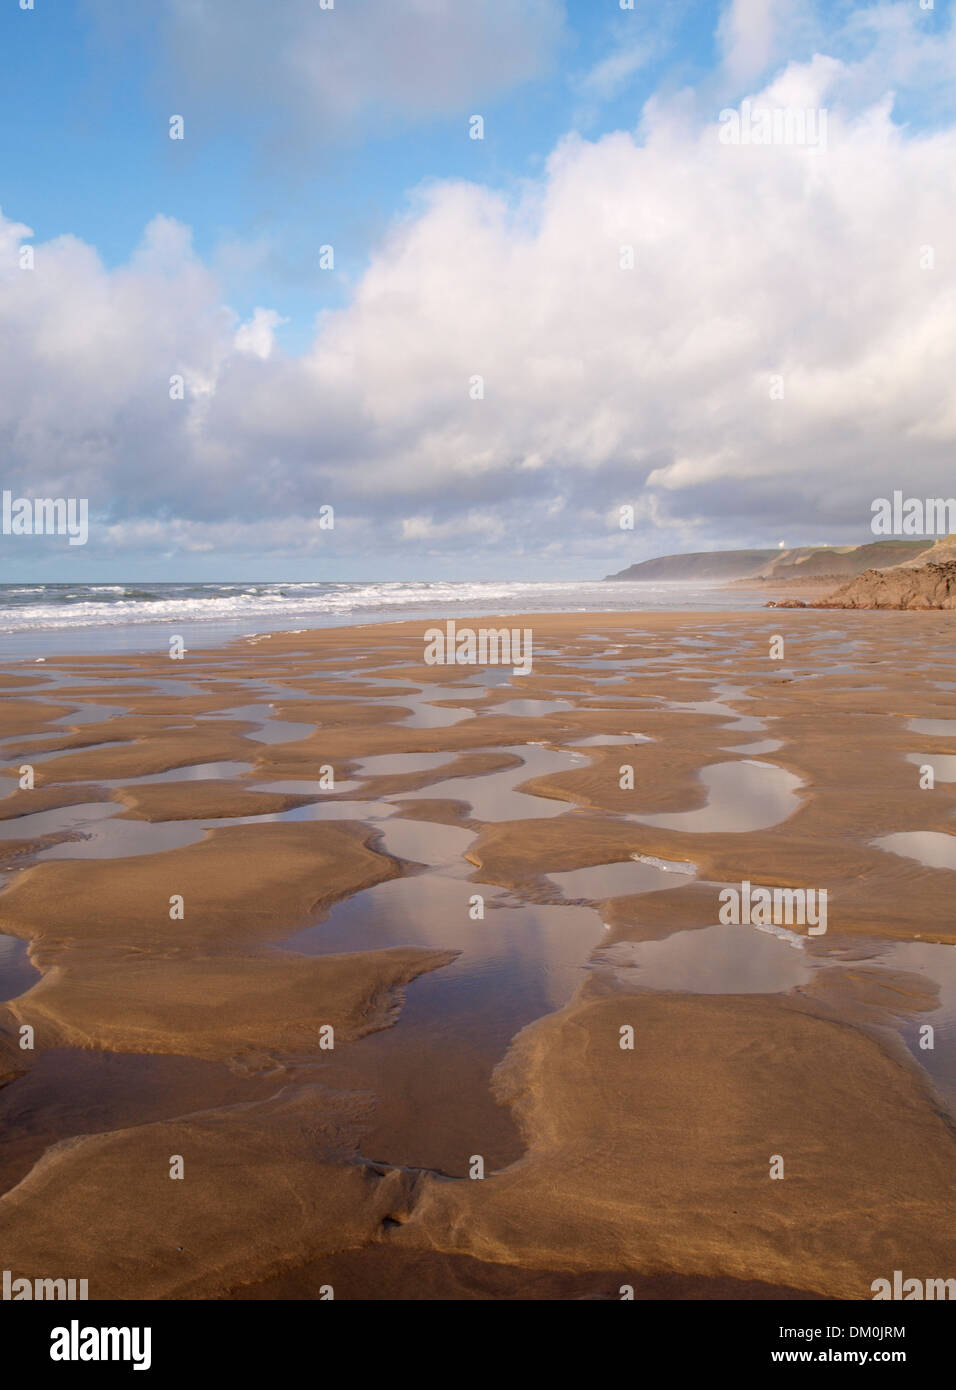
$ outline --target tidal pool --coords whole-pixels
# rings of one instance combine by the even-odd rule
[[[536,717],[561,711],[571,710],[575,707],[571,702],[561,699],[528,698],[510,700],[486,708],[482,712],[490,716],[499,715],[518,717]]]
[[[566,741],[566,746],[573,748],[624,745],[631,746],[643,743],[653,742],[654,740],[648,736],[638,733],[627,733],[618,735],[610,734],[597,734]]]
[[[935,753],[912,753],[906,755],[906,761],[919,767],[927,765],[933,768],[934,781],[949,782],[956,782],[956,755],[951,755]]]
[[[145,784],[200,780],[228,779],[241,776],[253,770],[254,763],[231,760],[193,764],[131,778],[106,779],[95,778],[97,785],[109,787],[124,787]]]
[[[40,972],[28,961],[28,942],[0,933],[0,1003],[7,1002],[20,996],[32,987],[40,978]]]
[[[0,840],[28,840],[84,828],[95,821],[115,816],[124,808],[115,802],[95,803],[79,803],[0,821]]]
[[[473,694],[460,686],[426,686],[416,694],[396,696],[395,704],[411,707],[411,712],[405,717],[397,721],[402,727],[427,729],[453,726],[475,716],[475,710],[468,708],[449,708],[431,702],[446,699],[452,700]]]
[[[697,833],[733,832],[740,833],[767,828],[783,821],[799,807],[800,800],[796,793],[802,785],[801,778],[775,765],[754,760],[745,760],[710,765],[701,770],[700,779],[709,794],[705,807],[690,811],[633,817],[640,823],[666,829]]]
[[[956,719],[917,719],[907,720],[907,728],[911,731],[929,735],[949,737],[956,737]]]
[[[252,703],[208,715],[198,716],[197,721],[226,718],[238,721],[255,723],[257,727],[243,735],[252,741],[272,745],[302,740],[314,732],[319,724],[284,720],[273,717],[268,703]]]
[[[383,776],[404,775],[433,770],[453,762],[458,755],[453,751],[426,753],[396,753],[372,756],[355,760],[355,776],[362,779],[369,779]]]
[[[582,899],[598,902],[609,898],[684,886],[695,871],[695,866],[676,864],[672,870],[662,861],[628,859],[624,861],[550,874],[545,877],[569,900]]]
[[[787,991],[809,980],[812,969],[804,955],[794,951],[781,939],[746,926],[718,924],[700,929],[676,932],[664,939],[641,942],[617,942],[595,952],[594,968],[609,967],[619,983],[657,990],[712,994],[770,993]]]
[[[396,797],[402,800],[449,799],[469,804],[469,817],[484,822],[554,816],[570,812],[574,803],[515,790],[517,786],[532,779],[567,770],[578,765],[575,755],[533,744],[486,750],[516,755],[522,759],[522,766],[476,777],[461,777],[439,782],[413,792],[397,793]]]
[[[928,868],[956,870],[956,836],[934,831],[925,830],[893,833],[870,842],[876,847],[894,854],[915,860]]]

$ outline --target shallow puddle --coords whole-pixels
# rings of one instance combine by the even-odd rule
[[[397,722],[401,727],[423,729],[450,727],[474,717],[474,710],[467,708],[447,708],[430,702],[445,699],[451,700],[460,699],[469,693],[460,686],[430,686],[423,688],[419,694],[397,696],[394,703],[411,707],[411,713]]]
[[[532,779],[567,770],[578,765],[574,755],[535,744],[529,744],[486,750],[514,755],[522,759],[522,766],[476,777],[462,777],[436,783],[416,791],[396,794],[400,800],[447,799],[468,803],[470,818],[489,823],[515,819],[556,816],[570,811],[574,803],[516,791],[517,786]]]
[[[574,748],[581,747],[594,747],[624,745],[631,746],[643,743],[653,742],[654,740],[648,736],[639,733],[617,734],[598,734],[572,740],[565,741],[565,746]]]
[[[116,717],[124,716],[127,712],[127,706],[90,703],[81,706],[67,715],[53,722],[57,725],[66,727],[73,726],[82,726],[86,724],[103,721]]]
[[[32,987],[40,978],[40,973],[28,960],[28,942],[0,933],[0,1003],[7,1002],[18,997]]]
[[[32,743],[47,739],[58,733],[62,734],[64,730],[56,728],[55,724],[51,724],[49,728],[39,733],[20,735],[9,735],[0,740],[2,747],[0,758],[7,760],[13,760],[17,755],[17,751],[22,748],[27,752]],[[12,745],[9,749],[6,745]]]
[[[97,785],[108,787],[123,787],[151,783],[179,782],[183,781],[228,779],[241,776],[252,771],[255,765],[249,762],[242,762],[233,760],[192,764],[131,778],[107,779],[98,778],[94,779]]]
[[[894,833],[878,838],[871,842],[876,847],[894,854],[915,860],[927,868],[956,870],[956,836],[940,832],[926,830]]]
[[[275,745],[300,741],[313,734],[318,726],[313,723],[298,722],[275,719],[270,719],[257,730],[248,732],[245,736],[253,741],[268,745]]]
[[[489,667],[477,670],[469,669],[465,675],[466,668],[459,668],[461,672],[463,681],[470,685],[475,685],[485,687],[496,687],[510,685],[516,680],[520,681],[521,677],[513,677],[511,668]],[[466,697],[468,690],[460,689],[459,693]]]
[[[537,717],[556,712],[574,709],[572,702],[561,699],[547,699],[527,698],[509,700],[489,707],[482,712],[491,716],[502,715],[514,717]]]
[[[563,1005],[583,978],[581,972],[591,950],[603,937],[603,924],[593,909],[517,903],[501,888],[443,872],[431,872],[390,880],[337,903],[324,921],[296,933],[282,944],[284,949],[307,954],[331,954],[413,945],[431,949],[462,950],[466,955],[453,966],[417,980],[413,992],[417,997],[429,978],[439,993],[447,991],[463,1010],[500,1019],[506,1042],[523,1023]],[[484,901],[484,920],[471,919],[476,894]],[[460,979],[457,985],[449,987],[450,970]],[[464,865],[470,874],[475,866]]]
[[[214,721],[226,719],[257,724],[256,728],[243,735],[252,741],[270,745],[275,745],[301,740],[312,734],[319,725],[313,723],[289,721],[272,717],[270,705],[265,703],[252,703],[196,717],[200,727],[204,721]]]
[[[910,1018],[902,1017],[899,1022],[899,1032],[915,1060],[927,1071],[936,1086],[956,1112],[956,1071],[953,1064],[956,1059],[956,952],[952,946],[920,942],[898,942],[877,944],[871,963],[882,965],[890,970],[911,973],[921,976],[938,991],[938,1006]],[[928,1023],[933,1031],[931,1048],[925,1045],[928,1040],[922,1031]]]
[[[336,820],[375,821],[394,813],[394,808],[381,801],[343,800],[323,800],[277,812],[272,812],[255,815],[215,818],[191,822],[206,829],[241,825]]]
[[[395,808],[380,800],[376,801],[344,799],[340,800],[318,802],[264,816],[242,818],[241,823],[258,823],[262,821],[293,822],[324,820],[351,820],[376,821],[395,813]],[[233,821],[222,821],[215,824],[237,823]]]
[[[568,901],[583,899],[598,902],[609,898],[684,886],[695,871],[693,864],[675,865],[673,869],[665,868],[665,861],[631,860],[556,873],[549,873],[546,877]]]
[[[516,905],[502,889],[441,873],[428,873],[383,883],[336,905],[326,920],[284,942],[285,949],[314,954],[351,952],[411,944],[438,949],[460,949],[463,955],[442,969],[420,976],[407,988],[398,1026],[348,1045],[329,1067],[334,1082],[373,1091],[380,1099],[362,1150],[371,1158],[465,1175],[472,1153],[482,1153],[489,1171],[515,1160],[523,1150],[510,1110],[494,1103],[490,1075],[521,1027],[564,1005],[584,978],[584,963],[604,932],[599,916],[588,907]],[[471,920],[475,894],[484,898],[484,920]]]
[[[917,767],[930,766],[933,770],[934,780],[944,782],[956,782],[956,755],[918,753],[906,754],[906,760]]]
[[[455,761],[458,753],[382,753],[373,758],[356,758],[354,776],[364,779],[374,777],[402,777],[414,772],[431,772],[436,768]]]
[[[708,792],[708,803],[703,807],[692,811],[633,817],[641,823],[661,828],[693,833],[746,832],[767,828],[783,821],[799,807],[800,800],[796,793],[802,782],[797,776],[772,764],[749,760],[709,765],[700,772],[700,779]]]
[[[0,821],[0,840],[27,840],[84,829],[88,825],[116,815],[124,808],[115,802],[96,803],[79,803]]]
[[[335,780],[334,787],[323,786],[318,779],[286,779],[266,782],[249,782],[244,784],[249,790],[264,791],[294,795],[316,796],[325,798],[357,789],[360,785],[360,779]]]
[[[475,871],[474,866],[464,860],[464,855],[476,837],[473,831],[426,821],[421,821],[393,815],[376,827],[381,836],[374,848],[395,858],[443,870],[447,873],[471,874]]]
[[[748,744],[726,748],[721,750],[740,754],[767,755],[776,752],[785,745],[782,740],[766,739]]]
[[[671,703],[668,708],[677,713],[690,713],[721,716],[726,722],[721,726],[741,732],[765,732],[766,724],[762,718],[741,715],[720,700],[704,700],[687,702]]]
[[[610,968],[619,984],[656,990],[713,994],[775,993],[789,990],[810,980],[811,968],[805,956],[774,935],[745,926],[718,924],[705,928],[677,932],[662,940],[613,943],[595,954],[595,969]]]
[[[68,841],[37,852],[33,857],[38,861],[77,859],[110,859],[153,854],[184,847],[202,840],[209,823],[195,820],[154,822],[114,819],[97,822],[92,820],[75,828],[85,836],[82,840]],[[215,824],[236,824],[231,820]]]
[[[929,735],[949,737],[956,737],[956,719],[917,719],[907,720],[907,727],[910,731]]]

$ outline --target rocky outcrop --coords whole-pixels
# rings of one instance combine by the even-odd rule
[[[956,609],[956,560],[938,564],[930,563],[916,567],[902,566],[886,570],[869,569],[821,600],[808,604],[793,599],[768,603],[767,607],[811,607],[816,608],[921,610]]]

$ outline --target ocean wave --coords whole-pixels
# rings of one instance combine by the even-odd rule
[[[294,581],[259,583],[202,583],[99,585],[0,586],[0,635],[103,628],[208,625],[240,632],[246,620],[260,632],[293,624],[318,626],[426,614],[444,617],[457,612],[500,614],[542,611],[592,611],[693,606],[706,596],[702,589],[689,596],[684,586],[639,585],[632,582],[518,581]]]
[[[262,619],[281,608],[283,616],[339,616],[438,603],[457,606],[509,597],[532,588],[522,584],[420,584],[383,582],[363,585],[305,583],[249,587],[235,585],[171,586],[172,592],[162,592],[162,586],[141,589],[109,586],[120,597],[105,599],[103,586],[76,587],[63,592],[52,588],[33,591],[36,602],[7,604],[11,591],[0,592],[0,631],[17,632],[26,630],[140,624],[203,622],[246,617]]]

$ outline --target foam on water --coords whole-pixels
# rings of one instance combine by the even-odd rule
[[[187,645],[213,645],[239,635],[257,636],[268,632],[425,617],[443,619],[457,612],[476,617],[536,612],[723,609],[728,603],[726,592],[714,585],[617,581],[526,582],[435,582],[345,583],[316,582],[205,584],[84,585],[0,585],[0,634],[8,660],[64,650],[133,651],[167,646],[170,630],[184,635]],[[732,599],[735,608],[760,606],[762,596],[742,591]]]

